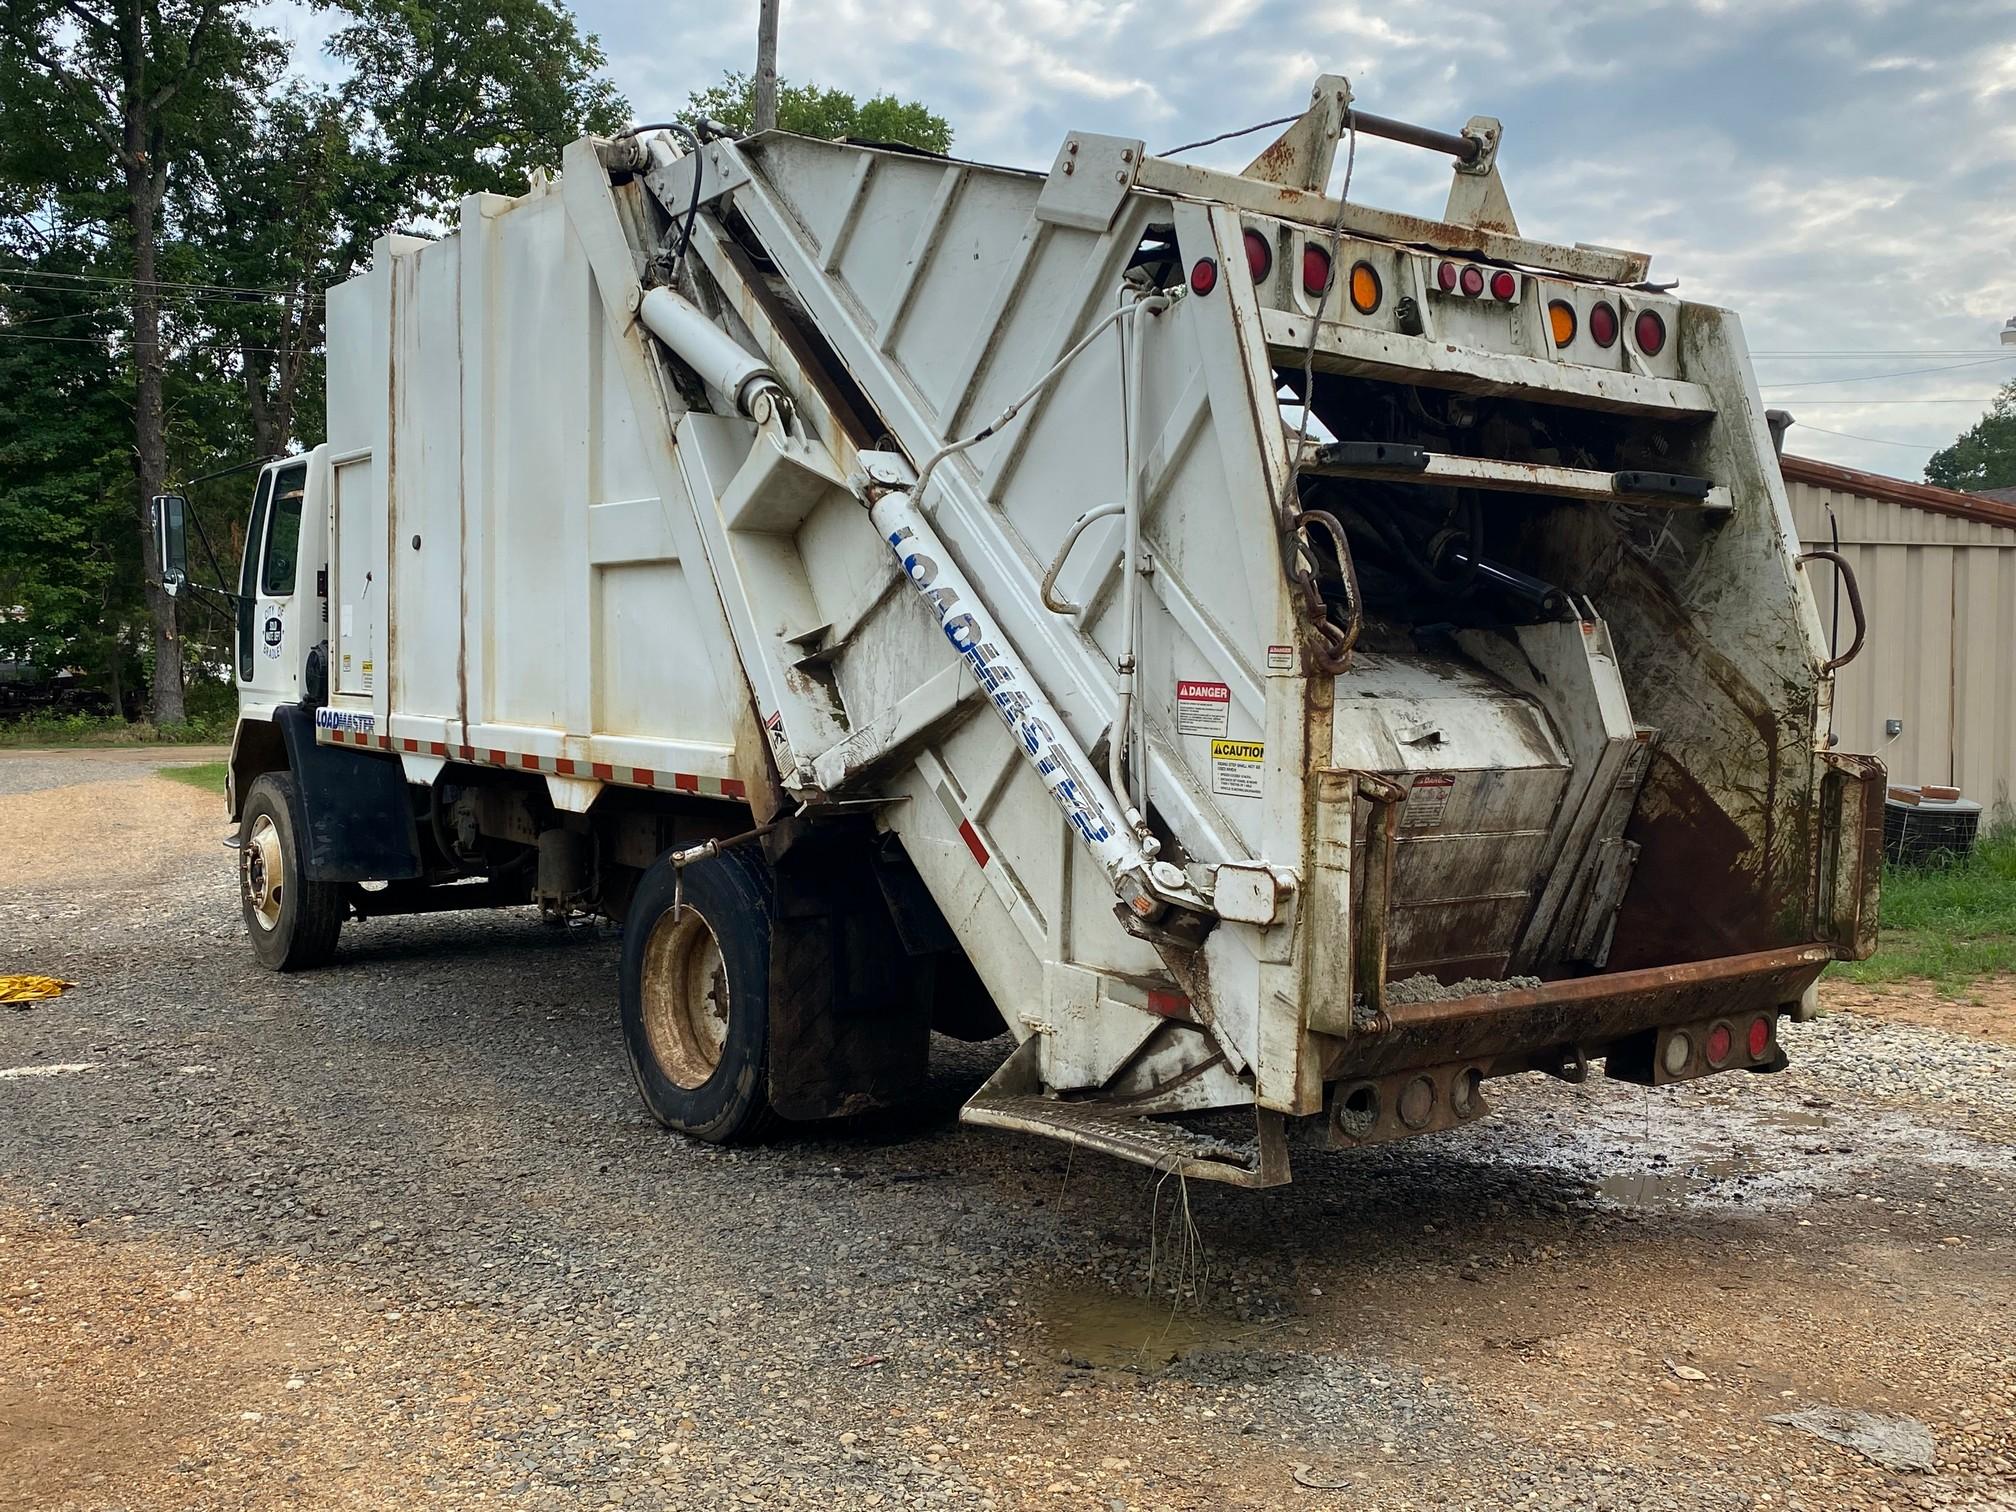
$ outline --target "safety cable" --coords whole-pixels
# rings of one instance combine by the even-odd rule
[[[1159,156],[1167,157],[1251,134],[1268,128],[1287,124],[1300,120],[1303,113],[1299,113],[1263,122],[1162,151]]]
[[[1136,314],[1144,307],[1142,301],[1129,305],[1124,305],[1101,318],[1029,388],[1012,402],[992,421],[980,430],[960,440],[944,444],[927,458],[909,492],[923,506],[925,488],[932,474],[941,462],[991,437],[1014,419],[1023,406],[1048,387],[1051,382],[1105,330],[1122,318]]]

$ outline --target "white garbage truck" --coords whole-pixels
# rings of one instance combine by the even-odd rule
[[[1786,1064],[1779,1040],[1828,963],[1873,949],[1884,773],[1826,740],[1835,651],[1819,618],[1737,319],[1651,281],[1643,254],[1522,236],[1498,171],[1499,123],[1437,131],[1357,110],[1346,79],[1321,77],[1307,110],[1242,172],[1202,168],[1116,136],[1071,132],[1044,173],[884,146],[680,123],[576,143],[520,197],[474,194],[439,240],[386,236],[367,271],[328,292],[327,441],[259,473],[236,596],[241,704],[228,781],[247,934],[261,964],[287,971],[329,963],[345,922],[404,912],[511,905],[620,924],[619,1016],[644,1102],[664,1125],[713,1141],[896,1103],[920,1084],[933,1031],[1014,1045],[961,1115],[1197,1177],[1261,1187],[1287,1181],[1293,1143],[1351,1147],[1474,1123],[1491,1079],[1523,1072],[1661,1083]],[[1340,152],[1377,138],[1448,156],[1454,181],[1441,219],[1384,211],[1330,192]],[[158,502],[164,569],[181,582],[183,501]]]

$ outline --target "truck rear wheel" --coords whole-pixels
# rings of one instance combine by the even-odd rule
[[[292,777],[285,772],[263,774],[253,783],[242,809],[239,834],[239,874],[242,910],[256,960],[272,971],[294,971],[325,964],[333,955],[345,910],[343,891],[339,884],[306,880],[302,874],[302,853],[294,823]]]
[[[769,972],[773,884],[761,854],[731,849],[686,867],[682,878],[666,860],[650,868],[638,886],[626,920],[620,979],[621,1014],[632,1068],[645,1105],[662,1125],[711,1142],[728,1143],[756,1138],[773,1122],[768,1100]]]

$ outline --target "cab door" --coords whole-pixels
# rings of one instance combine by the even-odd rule
[[[304,530],[310,468],[307,457],[275,464],[262,472],[248,525],[237,607],[236,667],[242,709],[267,708],[300,700],[303,664],[311,642],[322,634],[315,576],[321,564],[308,560],[315,533]]]

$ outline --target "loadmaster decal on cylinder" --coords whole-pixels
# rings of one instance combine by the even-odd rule
[[[906,550],[904,544],[914,536],[910,528],[902,527],[887,536],[909,578],[935,610],[947,639],[964,660],[1017,740],[1031,757],[1050,792],[1064,810],[1068,821],[1088,842],[1105,841],[1116,829],[1046,722],[1029,713],[1030,699],[1009,685],[1016,678],[1012,668],[999,663],[999,653],[992,644],[981,640],[982,626],[970,612],[947,616],[960,597],[953,589],[935,587],[939,565],[922,551]]]

